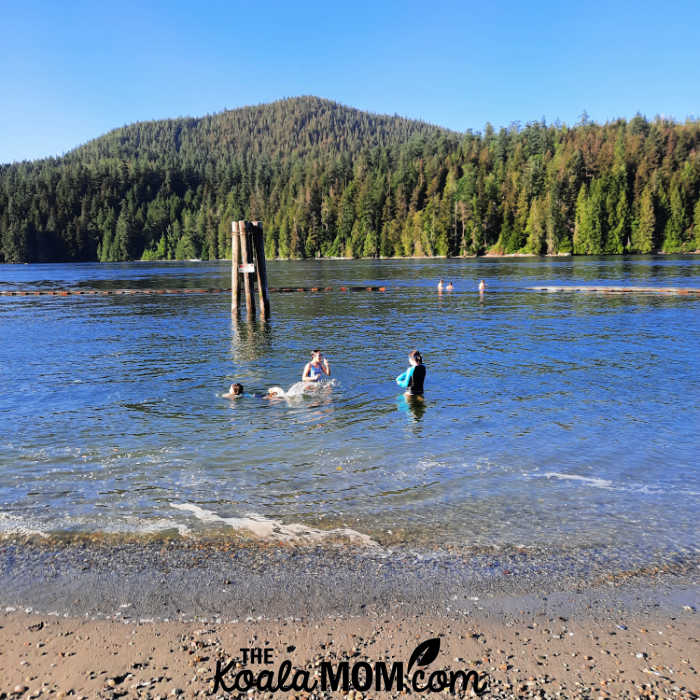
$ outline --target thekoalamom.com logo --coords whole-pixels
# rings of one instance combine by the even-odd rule
[[[422,642],[415,648],[408,662],[398,661],[392,663],[359,661],[352,663],[345,661],[336,662],[322,661],[313,677],[308,669],[293,668],[291,661],[285,659],[276,670],[265,668],[256,673],[248,668],[234,670],[237,659],[232,659],[225,667],[218,659],[214,680],[213,692],[219,691],[245,693],[251,690],[266,692],[289,692],[338,691],[347,692],[351,689],[362,692],[372,691],[401,691],[408,689],[416,693],[467,692],[470,686],[479,697],[488,691],[488,676],[484,673],[482,679],[475,670],[459,670],[441,669],[430,672],[425,668],[434,662],[440,652],[440,638],[433,638]],[[262,649],[242,649],[244,661],[272,663],[272,648]]]

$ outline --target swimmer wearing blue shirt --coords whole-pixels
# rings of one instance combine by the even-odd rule
[[[407,370],[396,378],[396,383],[401,387],[405,389],[405,396],[422,396],[424,389],[424,381],[426,374],[426,369],[423,363],[421,354],[417,349],[409,353],[408,359],[410,366]]]
[[[311,354],[311,361],[305,365],[302,375],[302,381],[307,382],[316,382],[322,379],[323,375],[330,376],[331,372],[328,361],[319,349],[314,349]]]

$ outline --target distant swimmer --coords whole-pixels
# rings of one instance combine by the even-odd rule
[[[438,292],[442,292],[444,288],[444,280],[442,279],[441,278],[437,286],[437,290]]]
[[[448,291],[453,291],[454,289],[454,287],[451,281],[450,280],[447,284],[446,289]]]
[[[423,363],[421,353],[417,350],[413,350],[408,356],[410,366],[407,370],[396,378],[396,383],[401,387],[407,390],[405,394],[409,396],[422,396],[424,389],[424,381],[426,374],[426,369]]]
[[[227,398],[231,399],[238,398],[242,396],[244,391],[243,385],[239,383],[235,383],[230,385],[229,392],[225,394],[222,394],[223,398]]]
[[[478,287],[480,293],[483,294],[485,290],[486,286],[484,280],[482,279],[479,284]]]
[[[328,361],[319,349],[314,349],[311,354],[311,361],[305,365],[302,375],[302,381],[307,382],[317,382],[324,376],[322,375],[331,376],[331,371]]]

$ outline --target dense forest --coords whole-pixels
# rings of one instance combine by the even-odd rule
[[[599,125],[584,117],[573,127],[537,122],[496,131],[488,124],[482,133],[458,133],[404,118],[369,114],[318,98],[302,97],[195,119],[186,118],[133,124],[115,130],[60,157],[0,166],[0,262],[218,258],[230,256],[230,220],[263,220],[268,257],[459,255],[492,253],[603,254],[693,251],[700,248],[700,121],[648,120],[641,116]]]

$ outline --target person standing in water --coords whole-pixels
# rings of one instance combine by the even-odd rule
[[[486,286],[484,280],[482,279],[478,285],[479,293],[482,294],[484,293]]]
[[[311,361],[305,365],[302,375],[302,381],[307,382],[317,382],[324,376],[322,375],[331,376],[331,371],[328,361],[319,349],[311,351]]]
[[[413,350],[408,356],[410,366],[407,370],[396,378],[396,383],[401,387],[406,389],[405,395],[410,396],[422,396],[424,389],[424,381],[426,374],[426,369],[423,363],[421,353],[417,350]]]
[[[437,290],[438,292],[442,292],[444,287],[444,280],[442,279],[440,279],[438,284],[437,286]]]

